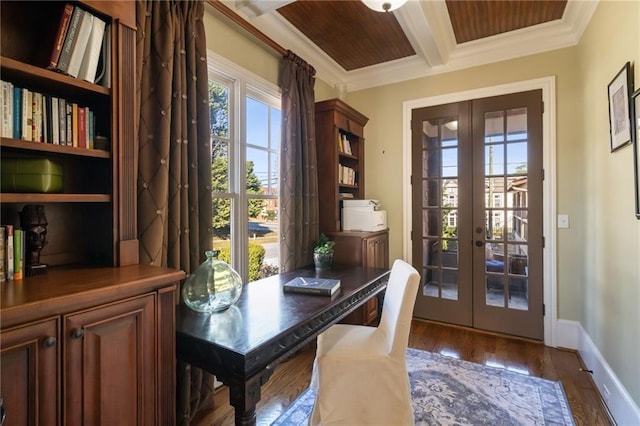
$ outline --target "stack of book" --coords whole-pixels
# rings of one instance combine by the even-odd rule
[[[2,117],[2,137],[38,142],[92,149],[96,138],[94,111],[75,102],[21,88],[8,81],[0,81],[1,89],[0,93]]]
[[[108,72],[109,64],[109,52],[110,42],[109,27],[106,22],[89,12],[75,5],[67,3],[64,8],[55,38],[48,68],[95,84],[99,61],[102,62],[102,71],[100,75],[103,79]],[[108,86],[108,81],[104,81],[103,85]]]
[[[18,280],[23,279],[24,273],[25,243],[24,239],[25,235],[24,231],[18,228],[14,229],[14,225],[0,225],[0,281],[13,280]]]

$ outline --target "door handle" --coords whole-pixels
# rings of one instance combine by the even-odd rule
[[[480,240],[476,240],[475,243],[475,244],[477,247],[481,247],[484,246],[484,242]]]

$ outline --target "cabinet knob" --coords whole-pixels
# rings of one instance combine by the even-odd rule
[[[51,336],[43,340],[42,345],[42,347],[46,348],[50,348],[56,345],[57,341],[57,338],[53,336]]]
[[[81,329],[75,329],[71,334],[71,338],[75,339],[79,339],[83,337],[84,335],[84,331]]]

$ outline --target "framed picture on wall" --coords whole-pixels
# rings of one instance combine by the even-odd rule
[[[636,215],[637,218],[640,219],[640,88],[632,96],[632,101],[631,103],[633,116],[632,127],[634,138],[634,158],[635,180]]]
[[[622,147],[631,143],[631,125],[630,102],[632,82],[631,81],[630,62],[627,62],[610,83],[608,87],[609,113],[611,153]]]

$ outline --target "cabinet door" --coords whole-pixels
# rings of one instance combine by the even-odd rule
[[[388,252],[388,233],[374,237],[364,239],[364,243],[365,259],[364,265],[368,267],[387,268],[389,267]]]
[[[0,389],[4,404],[6,416],[6,425],[59,425],[60,408],[59,391],[60,382],[59,359],[60,355],[59,328],[59,322],[58,318],[54,318],[2,331],[0,335],[0,372],[2,380]]]
[[[156,371],[157,361],[156,338],[156,296],[151,294],[64,316],[63,331],[66,341],[64,352],[65,386],[65,401],[64,424],[69,425],[152,425],[156,423],[157,403],[157,390]]]

